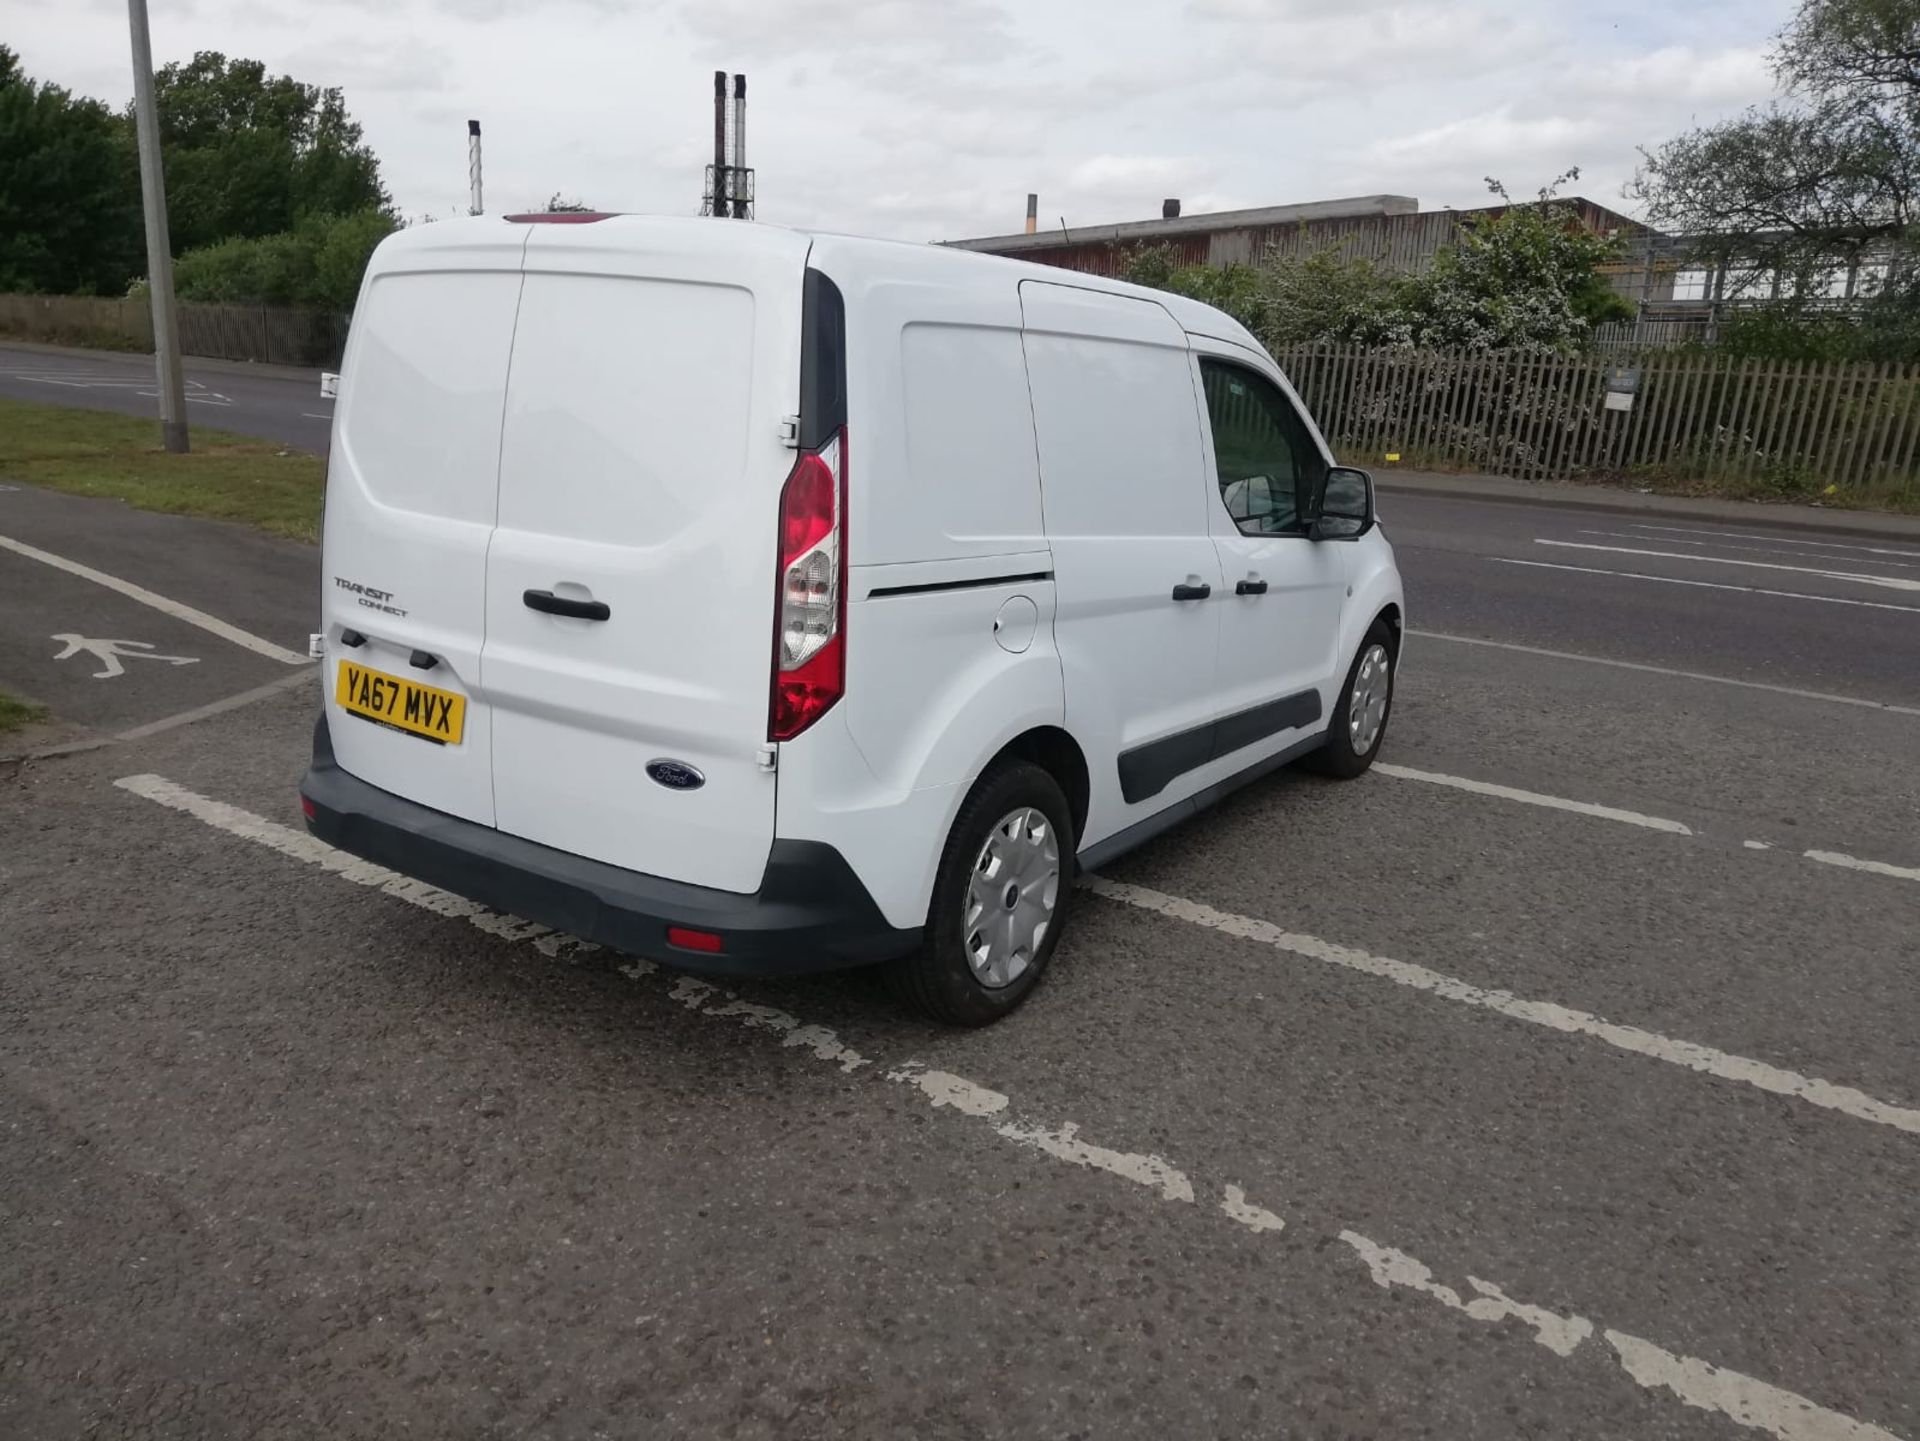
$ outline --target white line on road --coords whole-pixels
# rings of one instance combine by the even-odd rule
[[[1788,1441],[1901,1441],[1894,1434],[1819,1406],[1803,1396],[1609,1329],[1604,1333],[1625,1374],[1649,1391],[1669,1390],[1683,1402]],[[210,825],[441,914],[463,916],[481,929],[511,940],[529,939],[548,956],[598,947],[504,916],[333,850],[302,833],[148,774],[121,778],[115,785],[201,820]],[[1196,1192],[1188,1175],[1157,1155],[1114,1150],[1081,1141],[1073,1122],[1048,1125],[998,1119],[1010,1110],[1010,1098],[962,1077],[910,1061],[881,1073],[889,1082],[911,1085],[934,1109],[950,1108],[960,1117],[987,1121],[999,1136],[1068,1164],[1106,1172],[1154,1191],[1164,1200],[1192,1206]],[[1408,1255],[1344,1229],[1338,1237],[1364,1259],[1377,1286],[1408,1288],[1489,1325],[1515,1319],[1533,1328],[1536,1341],[1562,1357],[1571,1356],[1595,1332],[1594,1322],[1512,1300],[1498,1285],[1468,1277],[1477,1298],[1464,1302],[1456,1290],[1434,1283],[1432,1269]],[[850,1075],[868,1066],[868,1059],[842,1044],[831,1030],[740,998],[697,978],[678,976],[670,996],[696,1014],[782,1035],[782,1047],[802,1050]],[[1255,1235],[1284,1230],[1282,1217],[1249,1201],[1242,1187],[1226,1184],[1217,1211]],[[636,982],[657,972],[653,963],[633,958],[618,969]]]
[[[1487,556],[1488,561],[1503,564],[1632,579],[1800,600],[1920,614],[1920,607],[1842,597],[1818,595],[1641,573],[1493,556]]]
[[[324,420],[332,420],[333,416],[329,414],[313,413],[302,412],[302,418],[308,418]]]
[[[1662,544],[1684,544],[1706,548],[1788,556],[1799,555],[1807,559],[1802,552],[1788,551],[1771,546],[1731,545],[1719,540],[1687,540],[1678,535],[1659,537]],[[1582,535],[1648,541],[1648,536],[1597,529],[1580,529],[1575,532]],[[1908,569],[1914,568],[1920,562],[1887,559],[1851,562]]]
[[[1920,561],[1920,550],[1887,548],[1831,541],[1692,528],[1672,527],[1640,523],[1631,523],[1634,529],[1677,534],[1715,536],[1788,545],[1846,550],[1879,555],[1905,557]]]
[[[1694,835],[1693,830],[1681,822],[1599,804],[1568,799],[1497,784],[1375,761],[1372,770],[1387,776],[1423,782],[1491,797],[1603,819],[1684,836]]]
[[[1622,1371],[1647,1391],[1668,1390],[1688,1406],[1713,1412],[1747,1428],[1768,1432],[1783,1441],[1901,1441],[1894,1433],[1819,1406],[1804,1397],[1743,1374],[1680,1355],[1626,1333],[1608,1328],[1603,1334]],[[1514,1319],[1531,1328],[1536,1342],[1564,1359],[1583,1348],[1596,1329],[1591,1319],[1575,1314],[1564,1315],[1513,1300],[1498,1285],[1470,1276],[1467,1283],[1478,1295],[1466,1301],[1455,1288],[1434,1282],[1431,1268],[1409,1255],[1345,1229],[1338,1238],[1363,1259],[1378,1287],[1407,1289],[1480,1322],[1495,1324]]]
[[[306,665],[311,657],[281,647],[197,609],[172,600],[130,582],[0,534],[0,548],[90,581],[263,656],[291,665]]]
[[[1415,638],[1502,650],[1560,660],[1572,661],[1675,678],[1716,684],[1823,702],[1877,709],[1905,715],[1920,716],[1920,707],[1911,707],[1859,697],[1840,695],[1730,677],[1482,638],[1411,629],[1405,633]]]
[[[1675,559],[1698,564],[1715,564],[1813,575],[1828,579],[1905,591],[1920,591],[1920,579],[1839,571],[1832,568],[1788,565],[1776,562],[1761,562],[1727,557],[1691,554],[1639,548],[1616,547],[1586,542],[1576,542],[1535,537],[1535,543],[1546,546],[1642,557]]]
[[[1807,850],[1801,853],[1804,858],[1823,864],[1906,880],[1920,881],[1920,868],[1899,866],[1877,861],[1857,858],[1841,853],[1822,850]]]
[[[1230,913],[1143,887],[1094,875],[1083,879],[1083,887],[1107,899],[1260,944],[1305,959],[1384,979],[1449,1000],[1564,1033],[1587,1035],[1626,1051],[1920,1136],[1920,1110],[1885,1102],[1858,1090],[1701,1045],[1614,1022],[1550,1002],[1522,999],[1502,990],[1486,989],[1424,967],[1284,930],[1270,922]]]

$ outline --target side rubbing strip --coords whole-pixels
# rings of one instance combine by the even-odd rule
[[[985,588],[1004,585],[1051,581],[1053,577],[1051,570],[1038,572],[875,588],[866,593],[869,599],[975,588]]]
[[[1152,797],[1184,773],[1282,731],[1312,726],[1323,714],[1318,690],[1308,690],[1256,706],[1127,751],[1118,758],[1118,769],[1123,799],[1130,805]]]

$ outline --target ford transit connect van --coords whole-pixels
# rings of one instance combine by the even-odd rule
[[[324,527],[324,707],[302,793],[310,830],[332,845],[509,913],[690,971],[737,976],[889,962],[902,993],[938,1019],[976,1025],[1005,1015],[1033,989],[1067,924],[1074,879],[1250,780],[1303,756],[1340,777],[1364,771],[1382,743],[1402,639],[1402,588],[1365,473],[1339,468],[1284,377],[1247,331],[1211,307],[1116,282],[948,249],[799,233],[764,225],[618,216],[545,215],[448,221],[402,231],[381,244],[368,269],[340,376]]]

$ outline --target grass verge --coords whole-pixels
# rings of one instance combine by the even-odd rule
[[[76,494],[115,498],[145,510],[246,523],[273,534],[308,542],[318,541],[325,465],[322,458],[258,439],[197,427],[190,431],[191,453],[173,456],[162,449],[156,420],[0,398],[0,478]]]
[[[27,703],[0,691],[0,735],[4,735],[45,719],[46,713],[43,707]]]

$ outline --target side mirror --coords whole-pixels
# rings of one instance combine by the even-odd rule
[[[1371,529],[1376,521],[1373,479],[1367,471],[1349,467],[1333,467],[1328,474],[1318,515],[1308,531],[1313,540],[1357,539]]]

